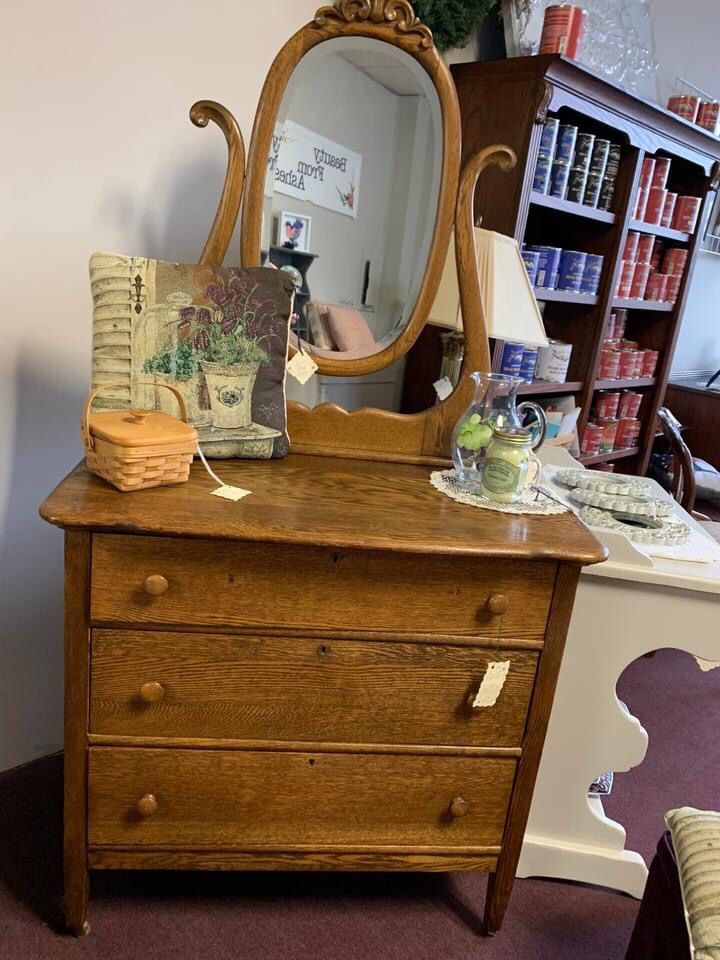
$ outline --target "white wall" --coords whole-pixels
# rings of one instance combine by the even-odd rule
[[[718,44],[720,37],[720,3],[716,0],[687,0],[680,4],[675,0],[651,0],[657,61],[660,65],[658,73],[658,98],[664,104],[678,75],[720,98],[720,72],[718,68]],[[700,251],[698,257],[673,363],[673,372],[714,369],[720,365],[720,257]]]
[[[273,0],[259,4],[209,0],[200,5],[189,0],[127,0],[121,5],[85,0],[64,4],[43,0],[36,3],[3,5],[4,44],[0,72],[5,95],[0,188],[3,319],[0,358],[0,771],[60,748],[62,740],[62,533],[39,520],[36,509],[49,491],[82,456],[78,433],[79,410],[88,385],[91,315],[87,263],[91,251],[105,250],[182,260],[197,260],[213,217],[224,174],[226,150],[220,131],[195,129],[186,118],[190,105],[199,98],[214,98],[231,108],[248,140],[257,97],[269,65],[281,44],[315,12],[318,0]]]

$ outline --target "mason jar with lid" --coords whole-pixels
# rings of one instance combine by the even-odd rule
[[[481,491],[487,498],[503,503],[514,503],[520,499],[527,480],[529,465],[532,460],[539,469],[539,460],[531,453],[532,434],[528,429],[520,427],[509,427],[495,430],[488,447],[481,480]]]

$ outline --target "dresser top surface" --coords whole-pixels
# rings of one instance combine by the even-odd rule
[[[79,464],[53,491],[39,510],[43,519],[62,528],[155,535],[301,544],[435,554],[556,560],[582,564],[598,563],[606,557],[605,547],[571,514],[540,517],[495,513],[452,501],[429,485],[429,467],[293,454],[280,461],[217,461],[214,466],[224,482],[253,492],[237,503],[209,495],[217,487],[199,463],[192,464],[190,482],[122,494]]]

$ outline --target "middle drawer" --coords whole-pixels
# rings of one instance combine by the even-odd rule
[[[90,733],[119,736],[348,743],[419,744],[520,747],[537,665],[537,652],[507,649],[498,654],[490,649],[417,643],[146,632],[95,630],[92,636]],[[491,661],[511,660],[507,678],[494,706],[475,708],[471,705]]]

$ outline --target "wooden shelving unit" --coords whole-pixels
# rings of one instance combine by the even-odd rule
[[[483,226],[528,242],[590,252],[605,257],[598,296],[590,297],[559,291],[536,290],[537,299],[544,304],[544,318],[549,337],[573,344],[573,352],[566,385],[535,383],[521,387],[522,395],[574,394],[583,411],[579,426],[581,431],[587,422],[596,389],[629,388],[643,393],[639,446],[582,459],[589,465],[618,461],[623,472],[645,474],[655,433],[656,410],[662,403],[700,237],[720,159],[720,142],[707,132],[689,124],[655,104],[637,98],[572,61],[559,56],[538,56],[453,65],[452,71],[458,91],[462,113],[464,162],[482,148],[498,142],[510,146],[518,156],[517,166],[508,172],[493,168],[484,171],[477,186],[476,213]],[[601,211],[534,192],[532,187],[543,124],[547,114],[622,146],[622,156],[611,211]],[[622,253],[629,229],[653,235],[671,245],[684,246],[690,254],[677,303],[615,299],[614,294],[621,268]],[[642,162],[647,154],[672,158],[668,188],[679,194],[703,197],[703,207],[695,234],[686,233],[633,220]],[[640,380],[610,381],[598,379],[600,353],[611,310],[628,309],[627,337],[661,353],[656,376]]]

